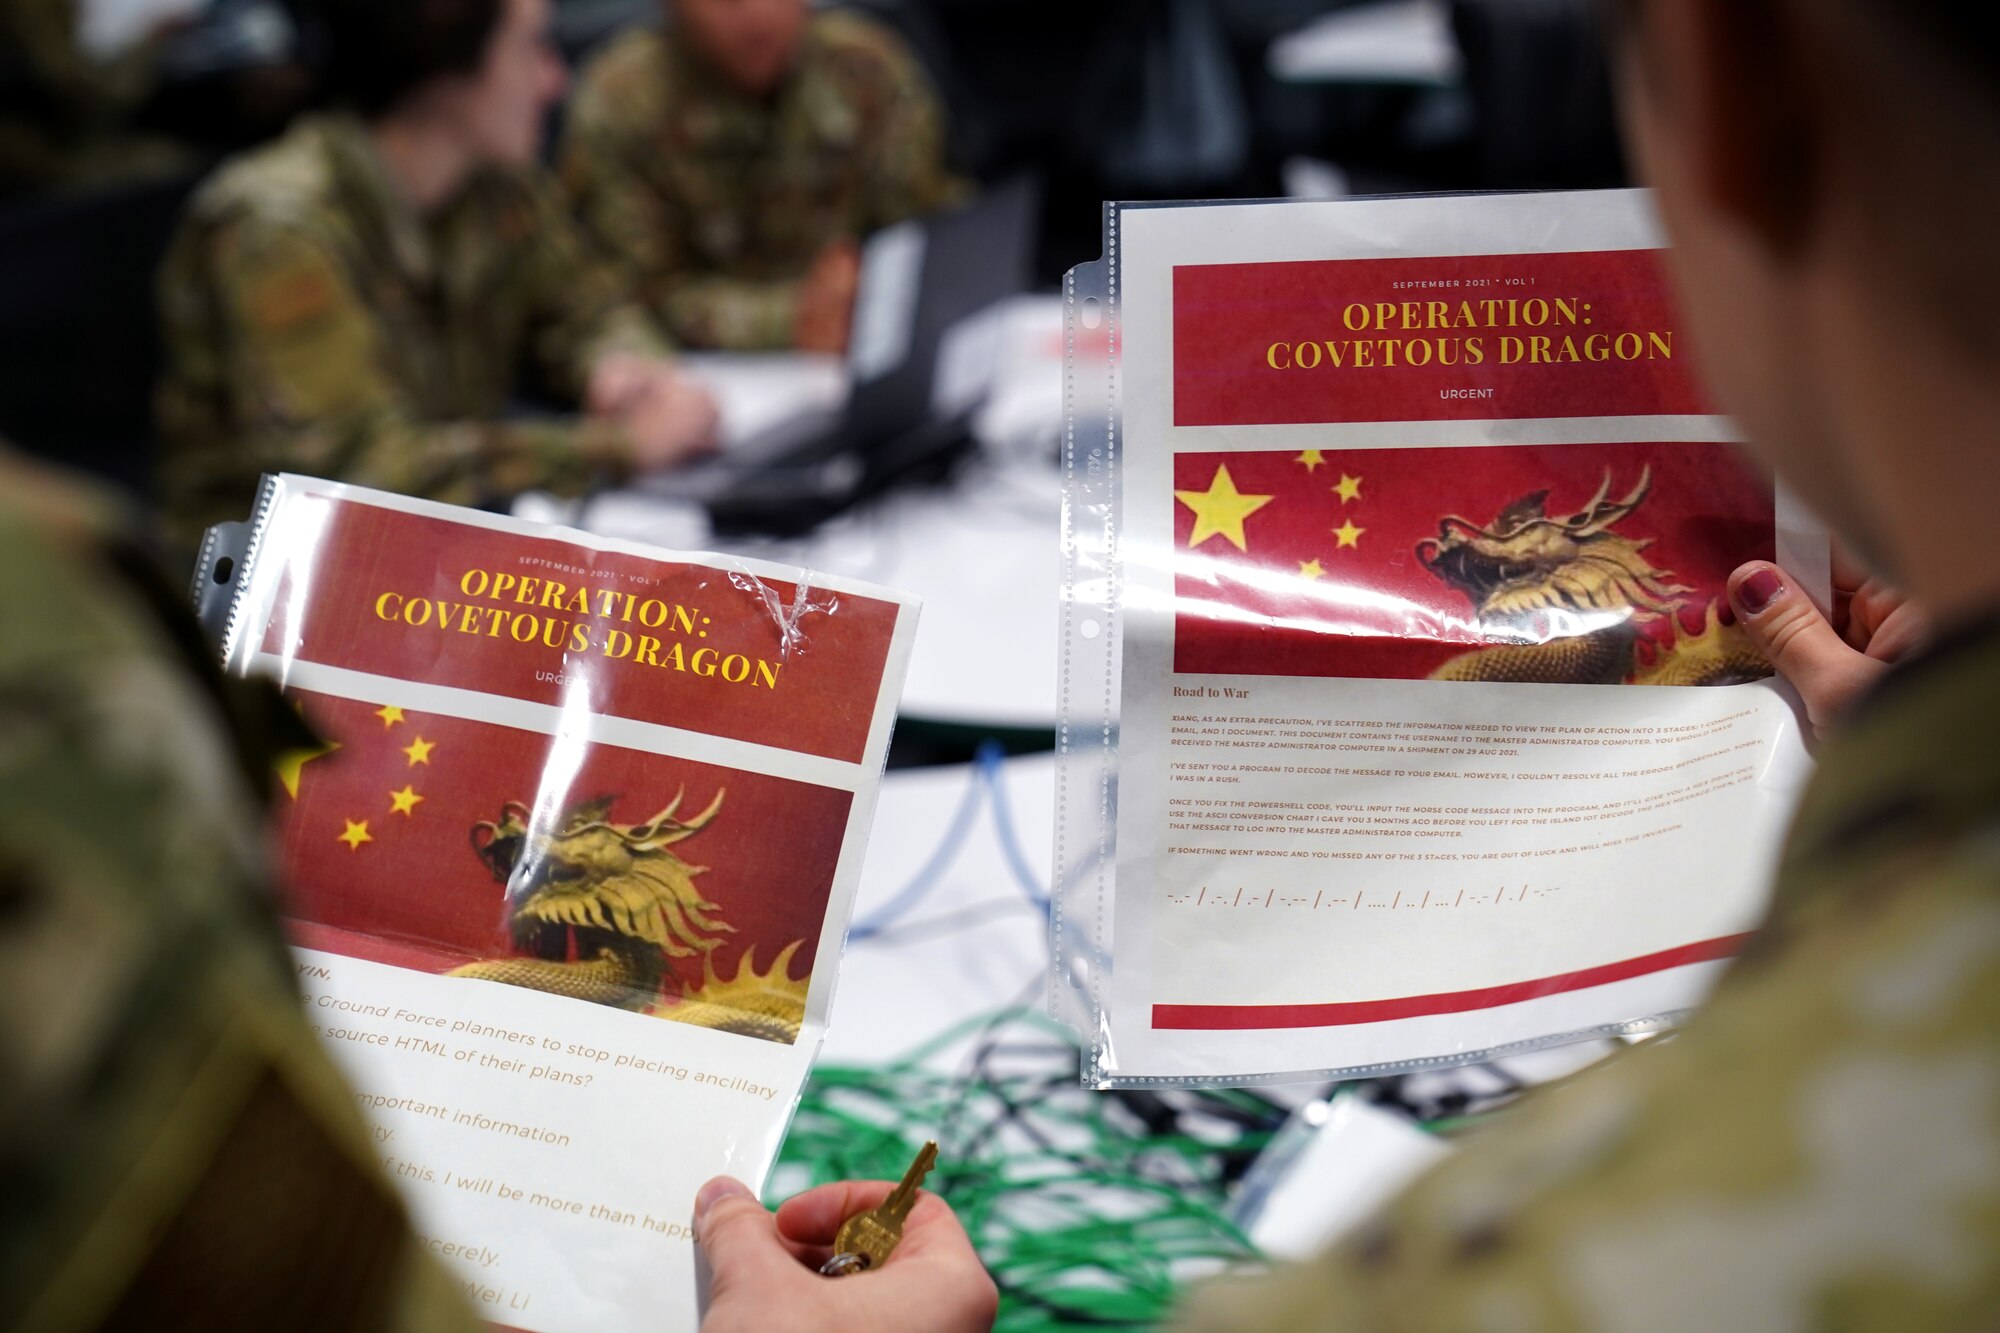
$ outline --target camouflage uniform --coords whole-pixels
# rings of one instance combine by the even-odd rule
[[[944,167],[940,107],[907,49],[885,28],[853,14],[829,13],[812,17],[794,73],[769,102],[754,101],[732,90],[675,35],[636,30],[617,39],[585,70],[571,104],[560,168],[583,219],[607,251],[630,266],[647,305],[682,344],[709,348],[766,349],[790,346],[801,278],[828,244],[955,202],[963,189]]]
[[[587,258],[553,191],[539,177],[483,172],[434,218],[420,218],[395,192],[359,121],[333,116],[303,120],[279,141],[227,165],[200,189],[163,267],[159,288],[169,368],[158,399],[162,486],[177,539],[190,545],[209,522],[246,514],[261,472],[289,470],[464,504],[482,503],[534,487],[573,492],[626,465],[631,447],[622,432],[600,422],[504,419],[523,362],[540,375],[540,388],[573,401],[597,358],[615,349],[662,355],[666,346],[644,314],[620,302],[612,274]]]
[[[1989,624],[1895,672],[1828,748],[1789,838],[1770,923],[1686,1032],[1536,1097],[1428,1176],[1358,1237],[1322,1260],[1245,1285],[1226,1283],[1197,1297],[1183,1330],[1819,1330],[1993,1329],[2000,1306],[2000,705],[2000,624]]]
[[[143,563],[107,535],[131,529],[124,516],[0,452],[0,807],[0,1137],[0,1304],[11,1327],[54,1331],[90,1328],[246,1328],[308,1330],[472,1330],[478,1327],[448,1275],[423,1251],[384,1175],[358,1107],[309,1030],[272,912],[258,846],[271,751],[261,746],[289,716],[274,693],[220,679],[171,593],[146,579]]]
[[[154,46],[144,41],[107,63],[91,59],[76,42],[78,0],[0,0],[0,192],[166,176],[193,168],[193,156],[167,139],[133,134],[124,123],[153,91]]]

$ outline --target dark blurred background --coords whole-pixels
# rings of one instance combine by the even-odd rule
[[[1624,180],[1592,0],[858,0],[856,6],[897,28],[927,67],[948,106],[956,165],[987,184],[1031,172],[1044,186],[1035,264],[1038,281],[1052,289],[1068,266],[1097,256],[1103,199],[1302,196],[1620,185]],[[0,110],[28,111],[55,129],[55,146],[0,143],[0,435],[146,494],[150,390],[157,362],[151,278],[183,198],[217,156],[274,135],[316,99],[316,54],[281,0],[181,0],[155,35],[144,72],[99,86],[42,65],[22,40],[0,41]],[[627,25],[660,23],[656,0],[560,0],[559,38],[573,64]],[[119,151],[99,153],[100,132],[115,124]]]

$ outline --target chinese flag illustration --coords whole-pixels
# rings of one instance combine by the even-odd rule
[[[1740,562],[1775,554],[1774,504],[1769,487],[1732,446],[1708,443],[1616,444],[1177,454],[1174,468],[1175,670],[1200,673],[1621,683],[1717,683],[1763,673],[1761,662],[1744,662],[1721,597],[1727,576]],[[1716,665],[1705,676],[1684,669],[1703,654]]]
[[[776,1032],[766,1023],[706,1023],[784,1040],[810,974],[852,800],[847,792],[740,770],[398,707],[297,691],[293,695],[325,746],[287,755],[278,772],[279,853],[290,893],[286,908],[296,940],[308,946],[429,972],[454,971],[673,1017],[676,1005],[733,994],[752,980],[782,993]]]

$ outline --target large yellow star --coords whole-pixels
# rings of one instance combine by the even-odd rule
[[[1344,504],[1359,498],[1363,478],[1343,474],[1339,483],[1332,488]]]
[[[1346,520],[1340,528],[1332,530],[1338,541],[1338,548],[1358,548],[1359,539],[1366,530],[1355,526],[1351,520]]]
[[[1311,560],[1300,562],[1299,567],[1299,575],[1309,581],[1314,581],[1324,577],[1324,572],[1321,562],[1315,558]]]
[[[1244,521],[1276,497],[1268,495],[1251,495],[1238,492],[1225,464],[1219,465],[1208,491],[1175,491],[1176,498],[1193,511],[1196,520],[1187,546],[1194,548],[1213,536],[1223,536],[1240,551],[1247,551]]]
[[[435,748],[435,742],[428,742],[418,735],[411,745],[400,750],[408,757],[408,766],[414,767],[419,764],[429,765],[431,751]]]
[[[1319,466],[1324,465],[1324,457],[1322,451],[1315,449],[1306,449],[1297,456],[1294,461],[1304,465],[1310,474]]]
[[[376,715],[384,720],[385,729],[391,728],[395,725],[406,720],[404,711],[401,707],[393,705],[385,705],[384,707],[376,711]]]
[[[403,813],[406,817],[412,814],[416,805],[426,798],[420,794],[415,793],[411,785],[406,785],[402,790],[390,793],[392,805],[390,813]]]
[[[303,768],[307,763],[340,748],[338,743],[331,742],[315,747],[309,747],[286,751],[278,756],[275,766],[279,781],[289,797],[296,800]]]
[[[374,841],[368,830],[368,821],[344,820],[345,830],[336,840],[347,844],[351,851],[357,851],[362,844]]]

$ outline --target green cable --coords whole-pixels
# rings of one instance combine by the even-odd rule
[[[774,1192],[784,1196],[834,1179],[898,1179],[926,1138],[940,1138],[941,1157],[930,1185],[952,1204],[1001,1291],[1000,1333],[1079,1327],[1151,1328],[1167,1320],[1190,1275],[1259,1259],[1255,1247],[1226,1214],[1224,1168],[1227,1157],[1260,1150],[1271,1136],[1266,1130],[1240,1131],[1221,1143],[1182,1133],[1154,1135],[1115,1100],[1077,1083],[1073,1034],[1041,1015],[1017,1008],[962,1023],[883,1067],[821,1066],[812,1076],[779,1159]],[[1038,1039],[1067,1065],[996,1073],[987,1059],[962,1072],[936,1067],[939,1054],[970,1037],[990,1042],[1001,1036]],[[1204,1105],[1246,1115],[1269,1112],[1268,1105],[1247,1094],[1224,1090],[1188,1094]]]

